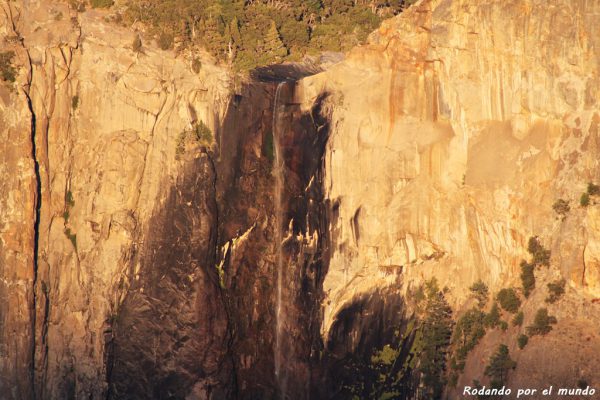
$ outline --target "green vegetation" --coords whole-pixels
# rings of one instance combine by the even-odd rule
[[[92,8],[107,8],[111,7],[114,3],[114,1],[112,0],[90,0],[90,5],[91,3]]]
[[[600,195],[600,186],[595,184],[591,182],[589,182],[587,186],[587,191],[581,195],[580,200],[580,204],[582,207],[586,207],[590,204],[591,198],[592,196],[596,196]]]
[[[511,313],[516,313],[521,305],[521,302],[515,290],[511,288],[506,288],[499,291],[497,295],[497,299],[503,309]]]
[[[436,281],[432,280],[426,285],[427,295],[427,302],[425,308],[425,314],[422,325],[422,337],[423,345],[420,357],[419,369],[422,374],[425,393],[427,398],[436,399],[441,398],[446,383],[445,379],[446,361],[448,349],[452,333],[452,311],[445,298],[443,293],[438,289]]]
[[[548,303],[554,303],[560,299],[565,292],[565,288],[566,282],[564,279],[561,279],[547,284],[549,292],[549,296],[544,300]]]
[[[527,327],[527,332],[529,336],[540,335],[544,335],[548,333],[553,329],[551,325],[556,323],[557,321],[555,317],[548,314],[548,310],[545,308],[540,308],[537,312],[534,321],[533,325]]]
[[[212,142],[213,136],[211,131],[206,124],[202,121],[198,121],[192,125],[191,129],[187,129],[181,132],[178,136],[176,142],[176,159],[179,159],[181,155],[185,152],[185,145],[188,140],[192,140],[196,143],[203,145],[208,145]]]
[[[485,326],[490,328],[494,328],[498,326],[500,322],[500,311],[497,303],[495,301],[490,310],[490,311],[485,317],[484,322]]]
[[[484,308],[487,303],[489,294],[489,290],[486,284],[481,280],[479,280],[473,284],[470,288],[470,290],[474,295],[478,302],[479,308]]]
[[[65,227],[64,232],[67,237],[71,242],[74,248],[77,249],[76,236],[76,234],[71,232],[70,228],[66,228]]]
[[[71,231],[70,227],[68,227],[69,220],[70,214],[71,209],[74,207],[75,203],[72,192],[68,190],[65,195],[65,208],[63,213],[64,225],[65,225],[64,229],[64,233],[66,237],[70,240],[76,250],[77,247],[76,242],[76,234]]]
[[[76,95],[72,97],[72,100],[71,105],[74,112],[78,107],[79,103],[79,99],[78,95]]]
[[[528,336],[524,334],[520,334],[517,339],[517,341],[519,349],[522,349],[527,345],[529,338]]]
[[[425,399],[440,399],[443,389],[446,384],[445,372],[452,328],[451,310],[435,279],[433,279],[415,291],[422,295],[409,297],[419,299],[415,305],[416,315],[407,322],[406,326],[400,327],[394,332],[392,340],[380,349],[376,349],[367,360],[361,358],[352,358],[345,361],[342,387],[343,398],[395,399],[406,389],[407,380],[420,377]]]
[[[15,82],[16,78],[16,74],[17,72],[15,68],[12,63],[14,56],[15,58],[15,53],[12,51],[7,51],[5,52],[0,52],[0,74],[2,81],[7,82]]]
[[[507,346],[502,343],[491,357],[488,365],[483,373],[491,379],[491,387],[494,388],[503,386],[506,381],[509,370],[516,368],[516,362],[511,359],[509,354],[509,350]]]
[[[580,204],[582,207],[586,207],[589,205],[590,201],[590,195],[587,193],[583,193],[580,198]]]
[[[170,49],[175,42],[178,49],[197,46],[204,47],[219,60],[232,63],[237,70],[247,70],[260,66],[279,62],[300,60],[304,55],[327,51],[344,51],[364,41],[369,33],[377,27],[383,18],[399,13],[414,1],[400,0],[393,1],[385,0],[356,1],[344,0],[171,0],[127,0],[124,15],[126,22],[140,21],[148,27],[149,34],[157,39],[161,48]],[[102,3],[107,3],[113,0],[93,0]]]
[[[486,314],[482,311],[476,308],[472,308],[459,318],[455,326],[452,343],[457,346],[455,356],[454,363],[451,364],[452,369],[463,371],[464,367],[465,361],[468,354],[479,342],[484,337],[486,332],[485,328],[486,326],[485,322]]]
[[[600,186],[595,184],[591,182],[589,182],[587,188],[587,193],[591,196],[596,196],[600,195]]]
[[[533,264],[537,265],[550,266],[550,258],[551,254],[550,250],[546,250],[541,244],[538,237],[536,236],[530,238],[528,244],[528,252],[532,255],[533,259]]]
[[[558,199],[553,205],[552,207],[555,212],[564,219],[570,210],[569,202],[562,199]]]
[[[521,311],[519,311],[514,317],[512,321],[513,326],[522,326],[522,325],[524,321],[524,313]]]
[[[524,296],[527,298],[535,287],[535,278],[534,271],[535,265],[528,263],[524,260],[522,260],[520,265],[521,269],[521,273],[520,276],[522,284],[523,292]]]

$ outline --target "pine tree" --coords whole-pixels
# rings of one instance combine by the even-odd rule
[[[279,32],[276,25],[272,20],[270,26],[265,36],[264,41],[264,47],[265,55],[271,60],[276,62],[280,62],[288,53],[287,49],[281,40]]]
[[[452,332],[452,311],[445,298],[442,292],[438,290],[437,285],[434,281],[427,286],[428,296],[425,312],[425,318],[423,324],[423,351],[421,357],[420,370],[423,375],[423,381],[430,399],[437,399],[441,397],[445,383],[444,379],[446,362],[448,348]]]
[[[516,362],[511,359],[509,354],[509,350],[507,346],[503,344],[501,344],[496,352],[491,356],[489,365],[486,368],[484,373],[491,378],[491,383],[492,387],[500,387],[505,383],[509,370],[516,368]]]

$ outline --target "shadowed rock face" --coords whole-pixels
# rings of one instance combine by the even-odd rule
[[[311,383],[310,366],[320,342],[319,321],[320,287],[327,267],[327,205],[322,198],[322,156],[328,133],[327,115],[323,113],[320,102],[304,113],[294,101],[294,83],[288,83],[281,91],[279,138],[284,164],[283,173],[285,177],[282,196],[283,211],[281,220],[277,220],[275,213],[275,181],[273,173],[274,152],[272,103],[276,84],[253,84],[242,90],[240,100],[231,108],[220,136],[221,154],[217,169],[225,172],[217,181],[219,211],[219,234],[225,290],[233,337],[232,348],[235,358],[239,397],[246,399],[273,398],[287,394],[292,398],[307,398]],[[274,380],[274,352],[276,304],[276,245],[274,241],[276,224],[281,224],[284,239],[283,250],[284,265],[283,278],[284,339],[282,346],[285,357],[283,388]],[[240,124],[247,127],[239,132]],[[270,94],[264,98],[265,89]],[[233,130],[241,133],[232,135]]]
[[[182,399],[193,389],[196,396],[224,398],[231,396],[233,364],[228,352],[229,335],[227,314],[216,268],[216,250],[218,211],[215,201],[215,169],[209,154],[202,152],[185,162],[183,175],[170,190],[140,241],[139,248],[132,248],[130,273],[132,281],[124,300],[116,311],[111,328],[104,334],[107,338],[107,367],[109,387],[108,398],[132,398]]]

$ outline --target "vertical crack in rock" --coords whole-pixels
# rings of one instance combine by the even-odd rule
[[[36,188],[34,205],[35,209],[34,218],[34,226],[33,277],[33,285],[32,290],[33,294],[32,305],[32,329],[31,370],[30,375],[33,398],[35,400],[36,396],[35,385],[35,371],[36,365],[35,361],[36,349],[36,324],[37,306],[38,300],[37,295],[38,273],[39,234],[39,230],[42,204],[41,188],[42,188],[39,162],[37,157],[36,134],[36,116],[29,90],[33,77],[33,68],[29,53],[26,49],[27,53],[29,66],[28,89],[23,91],[26,97],[29,110],[31,114],[31,130],[30,134],[32,157],[34,163],[35,183]],[[47,319],[47,311],[44,318]],[[44,326],[46,325],[46,321],[44,321]]]

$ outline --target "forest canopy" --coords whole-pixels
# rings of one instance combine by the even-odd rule
[[[175,46],[180,49],[196,46],[203,47],[219,60],[231,63],[237,71],[247,70],[260,66],[287,61],[298,61],[308,54],[317,54],[324,51],[345,51],[364,41],[369,33],[378,27],[381,20],[399,13],[416,0],[126,0],[127,7],[124,16],[129,23],[142,22],[162,49],[168,49]]]

